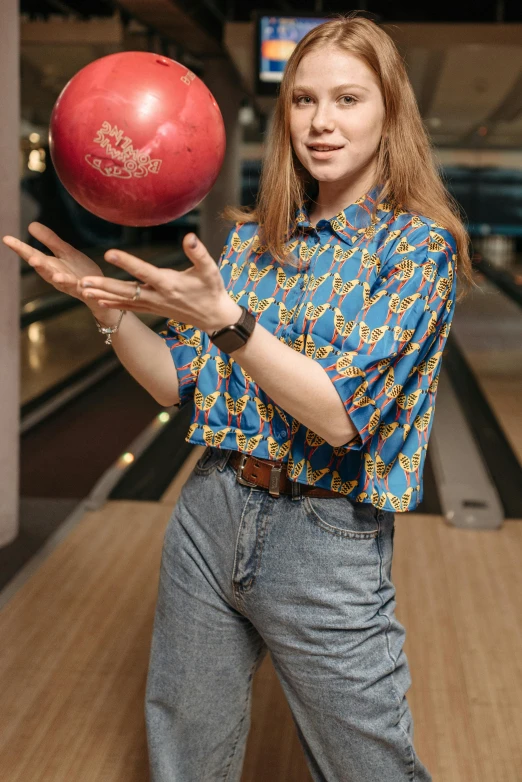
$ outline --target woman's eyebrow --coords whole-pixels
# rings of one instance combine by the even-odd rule
[[[333,93],[343,90],[355,89],[353,88],[359,89],[363,91],[369,92],[369,89],[363,86],[358,84],[353,83],[351,84],[344,84],[338,85],[334,87],[329,91]],[[313,92],[314,90],[311,86],[303,85],[296,85],[293,89],[297,91],[299,90],[304,91]]]

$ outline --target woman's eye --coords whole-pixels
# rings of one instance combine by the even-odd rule
[[[299,105],[310,105],[313,99],[309,96],[296,96],[294,99],[295,103]],[[350,96],[342,96],[340,100],[343,105],[353,105],[358,101],[354,97]]]

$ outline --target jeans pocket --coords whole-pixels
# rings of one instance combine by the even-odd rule
[[[222,472],[229,458],[231,451],[211,446],[207,446],[203,453],[194,466],[194,472],[198,475],[208,475],[212,473],[217,469]]]
[[[328,498],[310,497],[305,495],[303,504],[308,517],[318,526],[325,531],[340,537],[365,540],[373,540],[378,536],[380,529],[380,518],[378,509],[368,503],[355,503],[345,497],[335,498]]]

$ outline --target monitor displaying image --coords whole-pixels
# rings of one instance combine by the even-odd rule
[[[287,61],[298,42],[313,28],[329,20],[327,18],[318,17],[259,16],[258,24],[259,70],[258,74],[259,84],[278,84],[282,79],[283,72]]]

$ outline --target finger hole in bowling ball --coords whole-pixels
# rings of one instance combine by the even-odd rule
[[[169,67],[169,63],[164,61],[165,60],[158,59],[155,61],[159,64],[163,65],[167,67]]]

